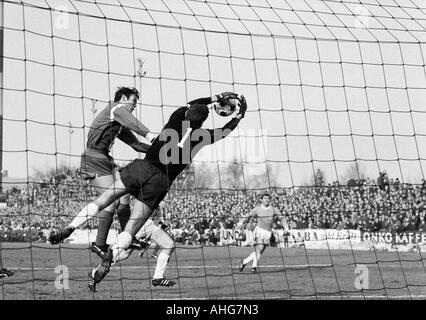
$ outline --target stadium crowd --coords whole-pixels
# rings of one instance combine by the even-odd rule
[[[86,184],[80,174],[79,170],[75,171],[59,174],[55,176],[44,178],[41,183],[30,183],[23,186],[16,186],[4,190],[2,197],[5,201],[0,209],[0,234],[2,241],[37,241],[46,242],[46,231],[52,227],[65,225],[75,213],[81,209],[81,204],[95,197],[95,191]]]
[[[273,205],[286,215],[286,223],[282,226],[278,221],[274,228],[295,229],[356,229],[373,232],[380,231],[394,232],[415,231],[426,231],[426,181],[418,185],[402,183],[397,179],[389,179],[385,173],[381,173],[378,179],[349,180],[346,185],[341,185],[336,182],[327,185],[323,184],[316,186],[274,190],[270,192]],[[46,241],[46,230],[53,227],[66,225],[81,208],[82,204],[95,197],[95,193],[81,177],[79,171],[74,171],[44,179],[41,183],[28,184],[23,188],[14,187],[4,191],[1,196],[4,202],[0,210],[0,234],[2,241]],[[192,192],[188,191],[171,191],[161,208],[164,222],[169,225],[178,243],[189,244],[218,244],[220,229],[233,229],[242,215],[247,213],[259,203],[259,193],[249,191],[217,192]],[[96,218],[87,227],[96,228]],[[119,224],[115,222],[113,227],[117,228]]]

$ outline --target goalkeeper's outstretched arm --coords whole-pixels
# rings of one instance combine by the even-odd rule
[[[237,99],[238,97],[239,96],[235,93],[231,92],[223,92],[223,93],[215,95],[211,97],[208,97],[196,99],[191,101],[186,104],[191,105],[198,104],[207,105],[212,104],[212,103],[224,101],[228,99]]]

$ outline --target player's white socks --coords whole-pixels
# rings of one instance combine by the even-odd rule
[[[257,268],[258,264],[258,260],[256,254],[254,253],[253,263],[252,264],[252,268]]]
[[[128,249],[132,242],[132,236],[127,232],[124,231],[119,234],[117,238],[117,242],[112,246],[113,256],[113,261],[116,262],[122,260],[123,256],[123,252],[124,252]]]
[[[84,207],[73,220],[68,226],[76,229],[94,217],[99,211],[99,207],[94,203],[90,203]]]
[[[158,256],[157,258],[157,262],[155,272],[153,278],[154,279],[163,279],[164,277],[165,270],[167,266],[170,257],[170,253],[166,251],[162,250]]]
[[[247,258],[243,260],[243,264],[246,265],[251,261],[255,259],[256,259],[256,253],[254,252],[250,254]]]

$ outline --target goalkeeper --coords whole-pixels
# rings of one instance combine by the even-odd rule
[[[247,264],[252,263],[251,272],[254,273],[258,271],[258,263],[262,255],[266,248],[270,243],[272,234],[271,230],[274,222],[277,218],[281,218],[281,223],[285,224],[285,217],[277,208],[270,205],[271,196],[266,193],[261,196],[261,205],[255,208],[247,215],[243,217],[238,224],[238,228],[244,229],[247,224],[251,219],[255,218],[257,222],[256,226],[254,229],[254,252],[240,262],[239,271],[242,272]]]
[[[226,137],[235,129],[245,114],[247,106],[244,96],[239,97],[234,93],[227,92],[216,96],[198,99],[189,103],[189,106],[177,109],[170,117],[169,121],[164,127],[159,137],[155,139],[147,153],[145,159],[137,159],[120,170],[120,179],[110,186],[101,196],[81,210],[71,225],[80,226],[104,208],[114,202],[116,198],[130,193],[136,198],[133,210],[123,232],[118,235],[117,241],[112,250],[108,250],[103,258],[101,263],[95,270],[93,274],[94,283],[100,282],[107,274],[113,261],[117,262],[125,258],[125,252],[130,246],[134,237],[164,198],[176,178],[191,162],[193,158],[202,147],[216,142]],[[217,101],[222,102],[232,98],[239,99],[239,113],[222,128],[210,129],[201,129],[203,122],[207,119],[209,112],[208,105]]]

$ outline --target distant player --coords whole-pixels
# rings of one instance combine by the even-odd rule
[[[266,248],[270,243],[272,234],[271,230],[274,222],[277,218],[281,218],[283,224],[286,218],[280,213],[278,209],[270,205],[271,197],[269,194],[263,194],[261,200],[261,205],[255,208],[247,215],[243,217],[238,224],[241,229],[245,228],[247,224],[255,218],[257,222],[256,226],[253,231],[254,235],[254,252],[240,262],[239,271],[242,272],[247,264],[248,264],[252,261],[251,273],[257,272],[258,264],[263,253]]]
[[[169,287],[175,285],[174,281],[166,279],[164,275],[170,257],[175,249],[175,244],[173,239],[166,230],[168,227],[159,221],[160,209],[156,210],[156,217],[150,217],[135,235],[136,240],[141,243],[153,242],[156,246],[152,256],[157,259],[157,262],[152,281],[153,286],[162,286]],[[94,275],[96,269],[91,271],[89,279],[89,288],[91,291],[96,292],[96,283]],[[128,258],[134,250],[136,246],[133,246],[121,253],[120,260],[121,261]],[[148,248],[146,247],[144,251],[141,252],[141,257]]]
[[[86,222],[101,210],[113,203],[116,198],[131,193],[136,199],[133,210],[124,230],[118,236],[117,241],[102,259],[102,263],[93,271],[93,278],[95,284],[101,281],[109,271],[112,261],[117,262],[127,257],[126,251],[131,244],[134,237],[163,199],[177,176],[189,165],[196,154],[202,147],[216,142],[227,136],[238,124],[245,114],[247,106],[244,96],[239,97],[234,93],[228,92],[211,97],[198,99],[191,102],[185,107],[181,107],[174,112],[160,134],[152,144],[146,155],[145,159],[136,159],[125,167],[119,170],[120,174],[120,179],[116,181],[99,197],[93,202],[88,204],[77,216],[71,224],[78,226]],[[207,119],[209,112],[208,105],[218,101],[223,102],[230,98],[239,100],[240,109],[237,115],[222,128],[212,129],[201,129],[203,122]],[[163,260],[166,265],[167,260]]]
[[[110,154],[115,138],[119,139],[134,149],[135,151],[145,153],[149,148],[151,144],[141,143],[133,133],[134,132],[150,141],[156,136],[132,114],[139,98],[139,93],[137,89],[125,87],[119,87],[115,93],[114,102],[107,105],[98,115],[95,119],[89,131],[86,148],[81,157],[81,170],[85,178],[94,188],[98,195],[102,194],[115,180],[119,179],[117,167],[113,159]],[[91,249],[101,257],[103,252],[107,251],[108,247],[106,243],[108,233],[112,223],[115,208],[123,229],[130,215],[129,196],[125,195],[119,200],[105,208],[98,214],[99,220],[96,241],[91,245]],[[54,230],[49,234],[49,241],[53,244],[59,243],[61,239],[69,237],[78,226],[72,222],[69,226],[62,230],[60,234]]]

